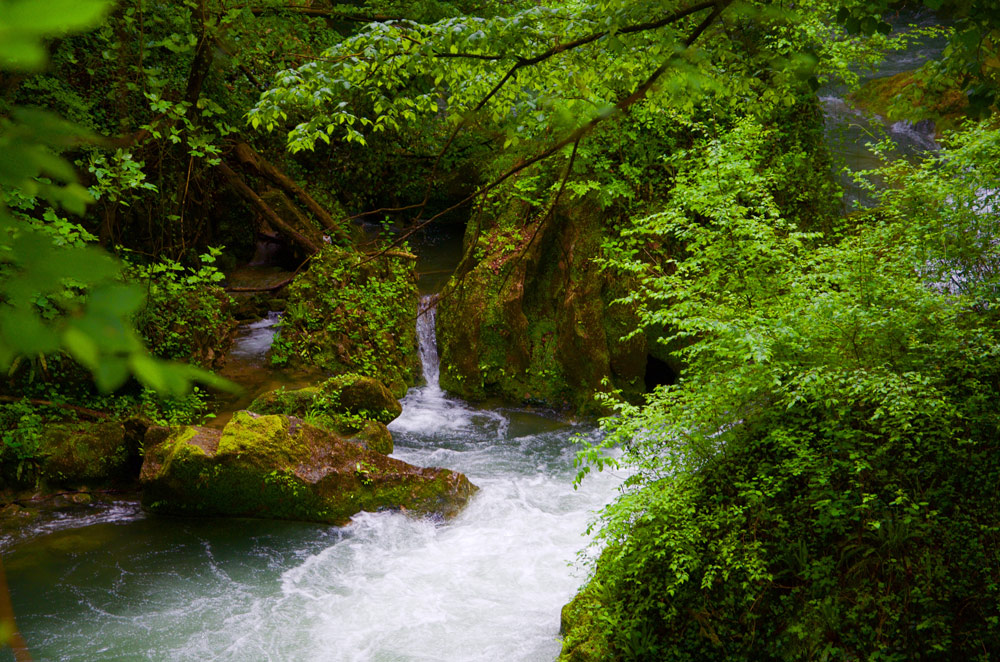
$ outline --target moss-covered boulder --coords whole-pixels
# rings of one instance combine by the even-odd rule
[[[597,203],[577,199],[571,203],[557,205],[552,214],[540,214],[528,203],[511,203],[497,220],[478,219],[488,227],[467,236],[464,260],[438,305],[437,334],[442,367],[441,386],[466,398],[479,399],[491,396],[583,410],[593,407],[593,394],[603,389],[602,381],[609,378],[611,385],[635,396],[646,389],[643,380],[650,347],[642,334],[624,342],[620,339],[639,323],[632,309],[611,302],[627,293],[627,283],[604,274],[594,262],[611,221]]]
[[[268,414],[280,413],[304,417],[311,411],[332,415],[346,415],[388,424],[402,413],[402,407],[392,392],[379,380],[354,373],[337,375],[317,386],[287,391],[282,389],[271,391],[260,396],[248,408],[255,413]]]
[[[125,486],[136,482],[141,464],[140,443],[146,426],[142,421],[137,419],[125,421],[109,421],[60,423],[46,425],[41,429],[35,442],[37,446],[27,458],[19,458],[6,447],[0,458],[0,487],[15,489],[40,489],[44,491],[90,487]]]
[[[248,406],[248,410],[254,413],[263,415],[278,414],[284,414],[304,418],[313,408],[320,388],[313,386],[299,389],[288,390],[281,388],[264,393],[259,396]]]
[[[397,397],[404,395],[408,386],[416,385],[421,375],[414,325],[418,302],[413,256],[395,250],[375,259],[356,251],[328,246],[311,260],[309,270],[297,277],[288,290],[288,301],[272,351],[272,361],[278,364],[304,364],[316,366],[332,374],[352,372],[383,380]]]
[[[317,386],[293,390],[278,389],[261,395],[247,408],[256,414],[282,414],[303,418],[311,424],[328,429],[340,435],[345,436],[371,450],[387,454],[393,451],[392,437],[386,425],[401,414],[402,408],[399,402],[386,386],[376,379],[355,374],[345,374],[330,379]]]
[[[387,455],[392,453],[394,449],[393,439],[391,433],[385,424],[377,421],[366,421],[363,427],[348,440],[359,444],[364,448],[376,452]]]
[[[195,427],[151,428],[146,437],[146,455],[141,474],[144,507],[154,512],[183,515],[240,516],[299,520],[342,524],[359,511],[398,509],[424,514],[455,515],[477,489],[464,475],[444,469],[416,467],[364,448],[324,429],[285,415],[258,416],[249,412],[238,412],[222,431]]]
[[[354,374],[344,374],[330,379],[321,386],[322,395],[335,405],[341,407],[346,413],[387,424],[402,414],[402,406],[392,392],[379,380]]]

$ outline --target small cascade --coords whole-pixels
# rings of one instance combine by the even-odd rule
[[[262,360],[270,348],[277,330],[277,326],[282,313],[272,311],[260,320],[249,324],[242,328],[230,352],[230,357],[239,357],[243,359],[257,359]]]
[[[439,381],[440,361],[437,348],[436,331],[436,306],[439,299],[439,294],[421,296],[419,304],[416,331],[423,375],[427,388],[436,391],[440,391]]]
[[[502,412],[472,407],[467,403],[449,396],[441,389],[439,380],[440,366],[436,335],[436,307],[441,295],[423,295],[419,301],[416,332],[425,385],[410,390],[402,402],[403,414],[389,425],[391,431],[423,435],[429,438],[441,435],[448,436],[460,430],[492,430],[498,438],[507,434],[509,420]]]

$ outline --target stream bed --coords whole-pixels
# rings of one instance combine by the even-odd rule
[[[398,512],[362,513],[344,528],[282,521],[168,518],[148,516],[135,508],[123,508],[86,526],[48,531],[4,554],[18,624],[36,660],[218,660],[441,661],[552,660],[557,656],[560,607],[571,599],[584,577],[572,564],[588,540],[581,535],[597,509],[612,499],[621,478],[603,473],[587,479],[579,490],[572,489],[574,434],[594,435],[592,428],[570,425],[544,413],[510,409],[478,409],[445,395],[437,385],[432,313],[421,316],[418,326],[428,383],[405,396],[402,416],[391,424],[398,458],[417,465],[446,467],[464,472],[481,489],[461,514],[450,521],[411,517]]]

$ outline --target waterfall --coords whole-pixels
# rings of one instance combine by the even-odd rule
[[[439,381],[440,363],[437,346],[436,333],[436,307],[440,296],[436,294],[422,296],[419,303],[416,330],[420,360],[421,360],[423,376],[425,380],[427,388],[433,391],[440,391]]]

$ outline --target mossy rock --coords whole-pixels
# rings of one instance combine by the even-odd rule
[[[361,252],[328,246],[311,259],[309,270],[299,275],[289,287],[287,303],[278,334],[272,347],[272,361],[278,364],[307,365],[318,367],[331,374],[356,373],[377,378],[389,384],[398,397],[419,381],[421,375],[414,322],[417,313],[418,299],[413,256],[398,251],[373,259]]]
[[[391,434],[384,426],[399,416],[402,411],[401,405],[394,395],[386,386],[376,379],[355,374],[345,374],[333,378],[317,386],[288,391],[280,389],[263,394],[253,401],[248,409],[257,414],[284,414],[307,419],[310,423],[330,430],[343,436],[355,437],[368,448],[387,454],[392,452]]]
[[[351,438],[351,440],[362,445],[366,449],[383,454],[388,455],[392,453],[394,448],[392,436],[385,424],[377,421],[368,421],[360,431]]]
[[[305,417],[312,407],[319,392],[319,387],[307,387],[302,389],[288,390],[281,388],[267,392],[259,396],[249,405],[248,410],[261,415],[284,414],[300,417]]]
[[[75,488],[81,486],[100,486],[119,485],[134,482],[137,477],[140,464],[139,440],[141,435],[133,421],[124,423],[120,421],[101,421],[52,424],[46,427],[43,433],[39,455],[42,459],[39,469],[39,482],[43,489]]]
[[[594,393],[605,390],[604,381],[636,398],[644,391],[643,379],[647,354],[646,338],[640,335],[623,342],[621,337],[640,322],[635,312],[627,307],[610,304],[623,293],[623,284],[601,272],[593,260],[610,227],[605,211],[593,201],[578,200],[557,205],[551,216],[536,214],[527,204],[509,204],[498,219],[478,219],[487,228],[474,243],[468,241],[462,266],[452,278],[438,307],[438,336],[442,388],[473,400],[492,397],[594,413]]]
[[[386,386],[376,379],[355,374],[344,374],[330,379],[317,386],[287,391],[279,389],[265,393],[254,400],[248,408],[252,412],[260,414],[283,414],[304,417],[311,412],[333,416],[347,415],[388,424],[402,413],[402,407],[398,400]]]
[[[605,608],[597,596],[598,592],[593,584],[588,584],[562,609],[560,633],[564,636],[562,650],[557,662],[602,662],[613,658],[609,651],[609,646],[605,634],[601,628],[600,611]]]
[[[324,398],[330,402],[329,407],[341,407],[341,412],[386,424],[397,418],[402,412],[402,406],[393,392],[377,379],[355,374],[342,374],[324,382],[320,387],[320,391]]]
[[[222,431],[195,427],[151,428],[147,436],[146,461],[142,467],[143,505],[153,512],[184,515],[242,516],[299,520],[343,524],[357,512],[395,509],[451,517],[462,508],[477,488],[462,474],[439,468],[418,468],[369,449],[296,418],[282,415],[257,416],[248,412],[238,412]]]

